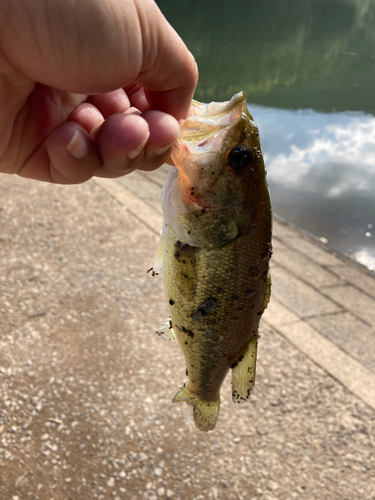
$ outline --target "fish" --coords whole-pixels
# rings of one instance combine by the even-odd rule
[[[220,407],[220,389],[227,374],[231,369],[233,402],[240,402],[248,399],[254,387],[260,319],[270,299],[271,287],[269,264],[272,253],[272,210],[258,128],[248,109],[245,92],[238,92],[229,101],[208,103],[192,102],[191,115],[180,122],[180,136],[172,148],[171,159],[174,164],[167,175],[161,194],[161,200],[164,216],[163,227],[153,269],[153,275],[162,271],[170,316],[156,332],[178,343],[185,357],[187,380],[173,398],[173,402],[185,402],[192,406],[195,425],[201,432],[215,429]]]

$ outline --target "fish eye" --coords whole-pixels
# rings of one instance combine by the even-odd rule
[[[251,154],[246,147],[242,146],[238,146],[231,150],[228,155],[227,164],[232,168],[238,171],[244,170],[250,163],[252,159],[252,155]]]

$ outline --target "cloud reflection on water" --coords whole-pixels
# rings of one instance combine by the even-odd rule
[[[354,256],[361,262],[369,267],[375,267],[375,239],[373,234],[367,237],[369,223],[375,225],[375,116],[359,113],[319,113],[311,110],[293,111],[249,105],[250,110],[259,126],[268,173],[271,192],[275,211],[295,223],[309,230],[318,236],[327,238],[329,242]]]

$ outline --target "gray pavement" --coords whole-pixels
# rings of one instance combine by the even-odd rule
[[[216,431],[206,434],[195,430],[190,406],[171,404],[171,399],[184,379],[185,365],[178,347],[153,333],[167,314],[161,278],[145,273],[152,264],[161,225],[161,213],[158,199],[165,169],[149,174],[138,172],[119,180],[95,180],[80,186],[54,186],[3,175],[0,190],[0,500],[179,499],[199,500],[214,499],[374,499],[375,439],[375,378],[374,327],[375,281],[372,274],[293,228],[276,220],[272,270],[274,282],[272,301],[262,323],[256,386],[253,397],[246,405],[232,405],[228,379],[222,388],[222,407]]]

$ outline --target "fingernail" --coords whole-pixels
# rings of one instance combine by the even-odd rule
[[[127,154],[128,159],[133,160],[140,155],[149,138],[150,134],[149,132],[148,134],[144,141],[138,146]]]
[[[126,111],[125,110],[123,114],[127,114],[126,115],[130,114],[134,114],[141,115],[142,114],[141,111],[134,107],[132,107],[128,108]]]
[[[173,143],[163,148],[157,149],[154,150],[154,152],[155,156],[160,156],[166,153],[171,147]]]
[[[86,143],[85,139],[80,131],[76,130],[71,140],[67,146],[66,147],[70,155],[74,157],[75,159],[80,160],[84,158],[87,155],[88,151],[87,143]]]

